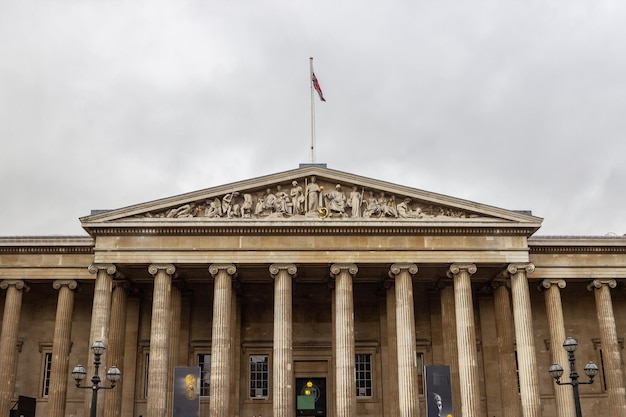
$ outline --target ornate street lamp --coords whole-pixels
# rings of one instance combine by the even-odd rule
[[[81,382],[86,376],[86,371],[84,367],[79,364],[72,369],[72,376],[76,382],[76,386],[79,388],[92,390],[92,399],[90,417],[96,417],[97,405],[97,394],[100,389],[113,389],[118,381],[121,379],[121,371],[115,366],[113,366],[107,371],[106,376],[110,382],[110,386],[100,386],[101,379],[98,374],[99,369],[101,362],[101,357],[106,348],[102,341],[95,341],[91,347],[91,349],[94,354],[95,375],[91,379],[91,386],[81,386]]]
[[[570,375],[569,373],[570,382],[561,382],[560,379],[564,371],[563,367],[557,363],[553,363],[550,367],[548,372],[555,380],[558,385],[571,385],[573,389],[573,394],[575,405],[576,417],[582,417],[578,385],[591,384],[594,382],[594,377],[599,373],[598,366],[593,362],[588,362],[584,368],[585,374],[589,377],[589,381],[585,382],[578,381],[579,375],[575,369],[575,358],[574,353],[578,345],[576,340],[571,337],[567,337],[563,344],[564,349],[568,352],[568,359],[570,366]]]

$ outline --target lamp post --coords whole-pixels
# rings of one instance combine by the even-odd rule
[[[548,372],[555,380],[558,385],[571,385],[573,389],[573,394],[575,405],[576,417],[582,417],[578,385],[591,384],[594,382],[594,377],[599,373],[598,366],[593,362],[588,362],[584,368],[585,374],[589,377],[589,381],[584,382],[578,381],[579,375],[576,371],[575,366],[575,358],[574,353],[578,345],[577,341],[571,337],[567,337],[563,344],[563,348],[568,352],[568,359],[570,366],[570,375],[569,373],[570,382],[561,382],[560,379],[564,371],[562,366],[557,363],[553,363],[550,367]]]
[[[94,354],[95,375],[91,379],[91,386],[81,386],[81,382],[86,376],[86,371],[84,367],[79,364],[72,369],[72,376],[76,382],[76,386],[79,388],[92,390],[92,399],[90,417],[96,417],[97,405],[97,394],[100,389],[113,389],[118,381],[121,379],[121,371],[115,366],[113,366],[107,371],[106,376],[110,382],[110,386],[100,386],[101,380],[98,374],[99,368],[101,364],[101,357],[106,348],[102,341],[95,341],[91,347],[91,349]]]

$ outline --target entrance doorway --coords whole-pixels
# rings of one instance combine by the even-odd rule
[[[326,378],[315,377],[311,378],[296,378],[296,416],[307,417],[326,417]]]

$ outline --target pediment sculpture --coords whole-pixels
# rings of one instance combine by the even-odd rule
[[[167,218],[251,219],[324,218],[380,219],[393,219],[412,220],[442,218],[465,218],[479,216],[463,210],[420,202],[408,196],[391,194],[382,191],[356,185],[348,185],[349,191],[341,184],[326,182],[318,182],[317,178],[313,176],[302,180],[292,180],[291,183],[280,184],[253,190],[234,191],[200,201],[187,203],[164,210],[142,214],[141,217]]]

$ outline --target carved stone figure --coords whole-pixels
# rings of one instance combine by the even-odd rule
[[[331,215],[336,214],[341,216],[345,216],[346,197],[344,193],[341,189],[341,185],[337,184],[334,191],[332,191],[326,194],[327,206],[331,214]]]
[[[240,217],[243,218],[251,218],[252,216],[252,211],[253,203],[251,194],[243,194],[244,200],[240,207]]]
[[[381,192],[378,200],[382,216],[399,217],[395,206],[395,196],[392,196],[390,200],[387,199],[384,192]]]
[[[258,198],[256,203],[254,212],[255,216],[261,216],[263,213],[265,209],[265,205],[264,200],[263,198]]]
[[[205,214],[204,212],[205,217],[212,218],[221,217],[222,213],[222,204],[220,200],[216,197],[213,201],[207,201],[208,205],[205,210]]]
[[[292,183],[292,187],[290,191],[292,214],[296,215],[303,214],[304,208],[305,196],[304,198],[302,187],[298,185],[298,183],[295,179]]]
[[[168,211],[166,217],[171,218],[184,218],[193,217],[195,210],[195,202],[190,204],[186,204],[177,208],[172,209]]]
[[[423,214],[419,208],[414,209],[416,210],[411,209],[409,205],[411,201],[410,197],[405,199],[397,205],[397,212],[399,218],[422,218]]]
[[[363,216],[367,218],[372,217],[380,217],[382,214],[381,208],[378,200],[374,195],[374,194],[371,190],[366,201],[366,209]]]
[[[234,198],[240,194],[236,191],[231,193],[224,196],[222,200],[222,215],[225,215],[227,218],[231,218],[239,214],[239,206],[235,203]]]
[[[362,192],[358,192],[357,186],[353,186],[348,198],[347,202],[347,206],[352,209],[351,213],[351,217],[355,218],[357,217],[361,217],[361,206],[363,201],[362,199],[363,197]]]
[[[307,192],[308,208],[307,212],[313,212],[317,213],[317,210],[319,206],[319,194],[321,190],[319,186],[316,181],[316,177],[311,177],[310,181],[306,188]]]
[[[267,214],[273,213],[275,210],[275,204],[277,199],[275,195],[272,193],[270,188],[266,188],[266,193],[263,199],[263,203],[264,213]]]
[[[289,196],[286,192],[282,191],[282,186],[278,184],[277,189],[275,205],[275,213],[288,213],[290,209],[288,209],[290,205]]]

